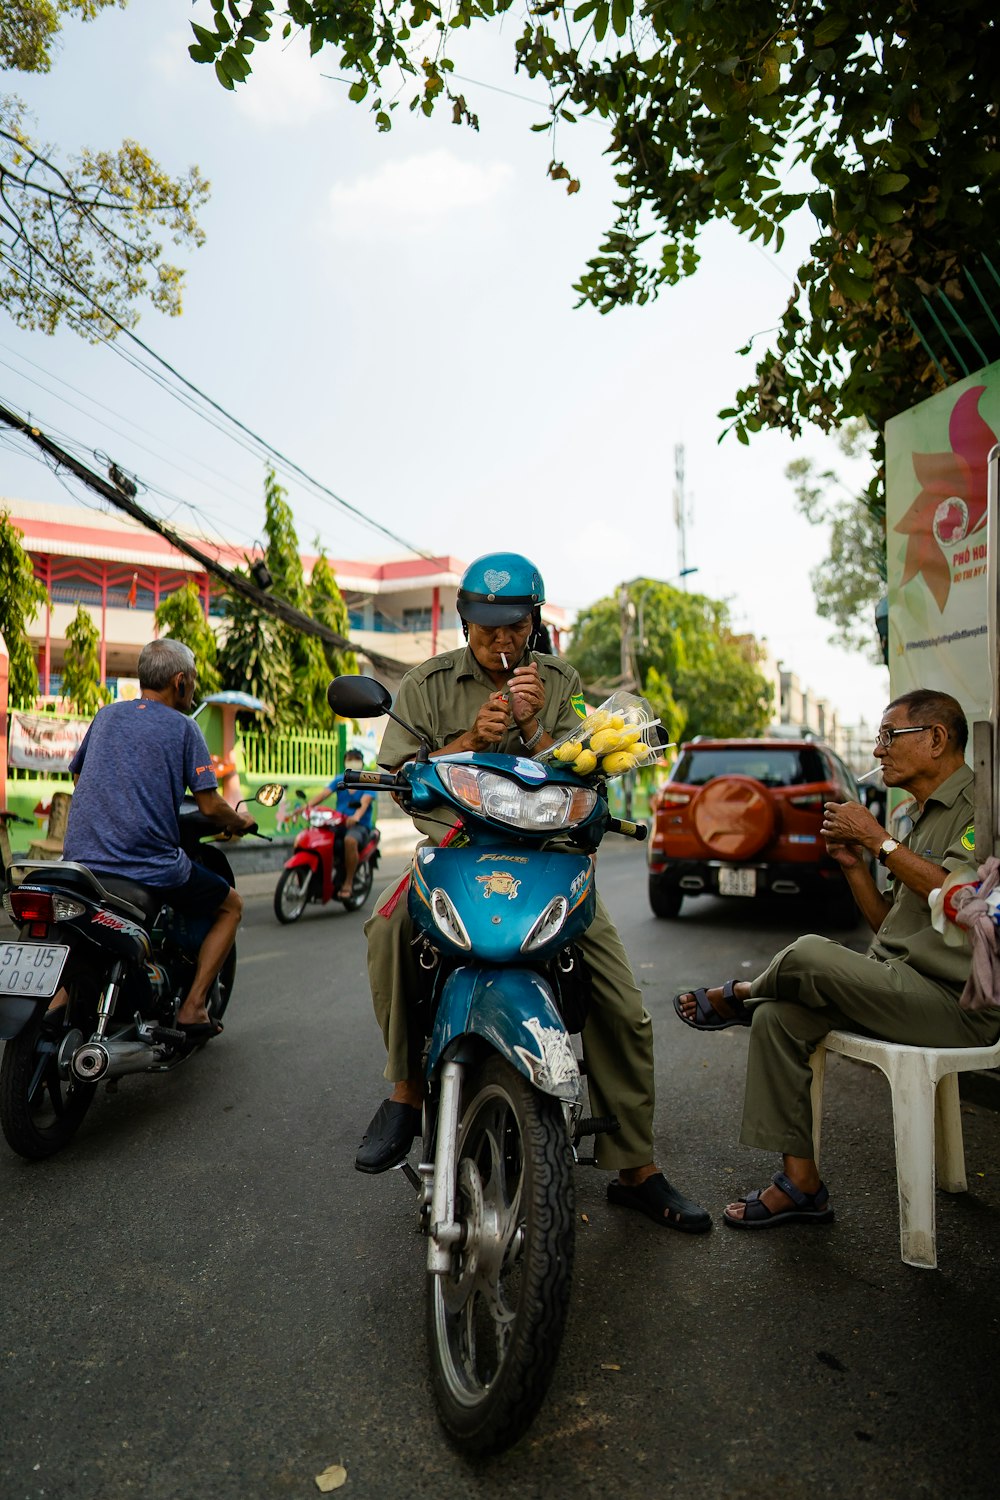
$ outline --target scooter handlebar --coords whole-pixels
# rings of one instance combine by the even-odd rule
[[[648,834],[648,828],[645,824],[609,817],[607,825],[608,831],[621,834],[640,842],[646,841]]]
[[[346,770],[343,774],[344,785],[398,792],[410,791],[410,783],[393,772],[355,771]]]

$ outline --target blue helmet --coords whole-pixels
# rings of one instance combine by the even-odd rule
[[[486,626],[510,625],[531,615],[544,601],[544,584],[537,567],[523,555],[510,552],[497,552],[482,556],[469,565],[461,579],[457,597],[457,611],[464,621]]]

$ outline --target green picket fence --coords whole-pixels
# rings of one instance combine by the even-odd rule
[[[287,782],[294,779],[330,779],[342,769],[346,738],[346,726],[340,725],[334,732],[324,733],[274,735],[246,729],[240,733],[245,780],[273,779]]]

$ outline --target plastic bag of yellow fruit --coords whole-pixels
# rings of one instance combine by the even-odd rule
[[[628,692],[618,691],[585,716],[572,732],[537,756],[538,761],[559,764],[585,778],[597,775],[606,778],[618,776],[655,760],[666,746],[660,723],[645,700]]]

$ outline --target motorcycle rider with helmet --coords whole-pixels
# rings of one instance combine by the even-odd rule
[[[537,567],[521,554],[500,551],[480,557],[465,570],[456,599],[467,647],[442,653],[405,674],[394,708],[429,744],[431,757],[470,750],[526,756],[543,750],[573,729],[586,714],[579,675],[565,660],[534,650],[545,589]],[[592,976],[592,995],[583,1040],[593,1115],[617,1116],[621,1129],[596,1138],[597,1164],[619,1174],[607,1187],[609,1201],[638,1210],[660,1225],[694,1233],[711,1229],[710,1215],[672,1186],[655,1165],[653,1143],[654,1074],[652,1027],[620,937],[600,897],[594,922],[578,943]],[[418,987],[412,924],[396,887],[382,894],[365,928],[373,1003],[388,1053],[385,1076],[394,1087],[371,1121],[354,1163],[361,1172],[379,1173],[402,1162],[421,1126],[422,1079],[419,1059],[422,1037],[411,1035],[407,998]],[[393,771],[416,754],[419,743],[393,720],[384,733],[378,763]],[[449,826],[439,819],[415,817],[416,826],[437,845]]]

